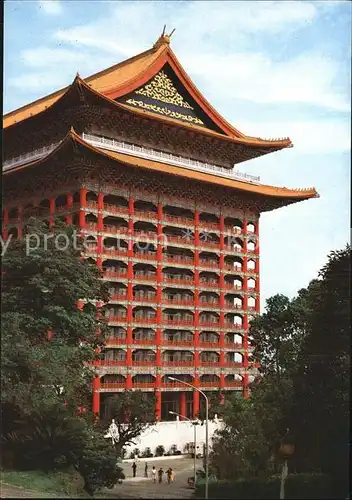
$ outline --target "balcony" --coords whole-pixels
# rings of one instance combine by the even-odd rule
[[[199,343],[199,347],[208,348],[213,348],[218,349],[220,345],[219,342],[219,341],[214,342],[210,341],[200,341]]]
[[[201,228],[209,229],[217,231],[220,231],[220,227],[219,223],[210,222],[204,221],[200,221],[199,226]]]
[[[109,256],[114,257],[125,257],[125,259],[128,255],[128,253],[127,249],[117,249],[109,248],[107,249],[103,249],[102,253]]]
[[[103,232],[110,234],[117,235],[126,235],[129,233],[129,229],[126,227],[122,226],[104,225],[103,228]]]
[[[190,257],[176,257],[164,256],[163,259],[163,261],[171,264],[179,264],[183,265],[194,266],[194,259]]]
[[[161,366],[181,366],[190,367],[194,365],[194,361],[192,360],[163,360],[161,364],[163,365]]]
[[[119,206],[107,204],[104,204],[103,210],[108,213],[114,215],[118,215],[122,214],[125,215],[129,214],[129,212],[128,207]]]
[[[170,381],[168,382],[162,382],[161,387],[162,389],[171,390],[177,388],[181,388],[184,390],[194,390],[190,388],[179,382],[174,381]]]
[[[200,366],[208,367],[209,366],[215,367],[220,365],[220,364],[219,360],[201,360],[200,362]]]
[[[239,324],[237,324],[230,322],[226,322],[225,320],[224,327],[226,329],[242,330],[243,329],[243,325]]]
[[[215,282],[211,281],[200,280],[199,287],[200,288],[207,288],[218,289],[220,285],[219,286],[219,282]]]
[[[170,225],[175,224],[182,226],[190,227],[194,227],[194,219],[186,218],[165,214],[163,216],[163,221],[168,223],[169,221]]]
[[[237,380],[227,381],[225,379],[225,383],[224,386],[227,387],[243,387],[243,382],[241,380]]]
[[[127,316],[118,315],[114,316],[115,315],[109,315],[111,316],[106,316],[107,321],[110,323],[114,322],[123,323],[127,322]]]
[[[156,261],[157,259],[157,254],[152,252],[137,252],[139,253],[135,253],[133,256],[134,259],[140,261]]]
[[[124,382],[110,382],[106,383],[101,383],[101,390],[114,390],[125,389],[126,387],[126,383]]]
[[[199,384],[200,387],[203,388],[220,388],[220,381],[200,381]]]
[[[176,347],[192,347],[195,345],[194,344],[193,340],[177,340],[163,339],[162,344],[163,346]]]
[[[167,277],[164,276],[163,279],[164,283],[174,284],[179,285],[183,285],[190,286],[194,285],[194,280],[190,279],[175,278]]]
[[[133,366],[155,366],[156,362],[155,359],[133,359],[132,362]]]
[[[117,271],[109,270],[105,270],[103,274],[104,278],[122,278],[127,279],[127,272]]]
[[[166,318],[162,318],[162,323],[166,325],[188,326],[193,326],[194,322],[192,318],[192,320],[180,319],[174,318],[176,319]]]
[[[200,259],[199,262],[199,267],[203,267],[211,269],[215,269],[219,270],[220,266],[220,265],[218,262],[210,260]]]
[[[118,293],[116,294],[111,294],[110,296],[110,300],[119,301],[126,301],[127,299],[127,294],[125,293]]]
[[[203,320],[199,320],[199,326],[201,327],[218,328],[220,327],[220,323],[217,321],[218,322]]]
[[[142,324],[155,324],[156,322],[156,316],[154,317],[136,317],[131,320],[135,323]]]
[[[135,210],[133,214],[134,218],[142,219],[147,220],[151,220],[156,221],[158,218],[158,216],[156,212],[151,212],[145,211]]]
[[[140,303],[155,303],[157,302],[157,298],[155,294],[155,296],[145,296],[139,295],[141,296],[136,296],[133,298],[133,302]]]
[[[136,272],[133,279],[136,281],[142,281],[155,282],[156,280],[156,274],[138,274]]]
[[[213,308],[217,309],[220,308],[220,302],[214,302],[202,301],[199,303],[199,307],[200,309],[205,308],[203,309]]]
[[[125,366],[126,364],[126,359],[117,359],[115,360],[95,360],[93,363],[94,366]]]
[[[166,298],[162,300],[162,304],[174,306],[175,305],[180,306],[193,307],[194,305],[194,301],[193,299],[187,300],[189,299],[166,299]]]
[[[184,246],[189,246],[194,247],[194,241],[186,237],[177,236],[165,235],[166,241],[168,244],[173,243],[178,244]]]
[[[136,338],[132,339],[132,344],[135,345],[155,345],[156,341],[156,339],[154,338]]]

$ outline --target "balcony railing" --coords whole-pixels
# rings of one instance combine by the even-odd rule
[[[219,341],[214,342],[208,341],[200,341],[199,344],[200,347],[211,348],[219,348],[220,344],[219,345]]]
[[[219,360],[200,360],[200,366],[219,366]]]
[[[194,361],[192,360],[163,360],[162,362],[162,366],[192,366],[194,365]]]
[[[149,317],[136,317],[131,320],[135,323],[151,324],[155,324],[156,322],[156,316],[151,318]]]
[[[119,206],[115,205],[107,204],[105,202],[103,210],[109,213],[118,215],[121,214],[128,214],[129,212],[128,207]]]
[[[138,157],[161,162],[197,171],[201,171],[222,177],[246,181],[257,184],[260,180],[260,178],[255,176],[230,169],[227,169],[223,167],[187,158],[141,146],[136,145],[96,135],[83,133],[82,138],[87,142],[98,147]]]
[[[162,346],[179,347],[191,347],[194,345],[193,340],[175,340],[163,339],[162,344],[164,345]]]
[[[162,323],[165,324],[172,325],[189,326],[193,326],[194,323],[193,320],[180,319],[162,318]]]
[[[177,216],[175,216],[167,214],[163,214],[163,221],[165,222],[169,222],[172,224],[176,224],[189,227],[190,226],[194,227],[194,219]]]

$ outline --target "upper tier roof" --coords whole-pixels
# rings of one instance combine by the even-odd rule
[[[49,161],[54,157],[58,157],[60,152],[72,147],[75,151],[79,145],[85,152],[94,154],[124,165],[129,168],[139,168],[145,170],[150,170],[173,176],[189,179],[191,181],[198,181],[212,185],[231,189],[235,193],[236,191],[256,196],[260,196],[272,202],[274,209],[276,204],[280,205],[288,205],[293,203],[318,197],[318,193],[314,188],[304,189],[289,189],[285,187],[281,187],[259,184],[254,184],[244,181],[232,179],[225,179],[209,173],[192,171],[182,167],[174,166],[158,161],[152,161],[125,154],[114,152],[96,147],[87,142],[71,129],[64,139],[52,150],[46,155],[39,159],[33,161],[30,160],[3,173],[8,177],[25,168],[39,166]],[[67,151],[64,156],[67,158]]]
[[[276,150],[292,146],[290,139],[271,139],[267,140],[248,136],[240,132],[226,121],[207,101],[188,76],[170,47],[170,37],[162,34],[152,48],[120,63],[86,78],[85,83],[94,91],[111,100],[118,100],[120,105],[132,111],[138,111],[166,121],[170,120],[169,116],[164,116],[152,112],[150,104],[144,103],[144,110],[130,105],[131,99],[125,100],[136,91],[140,94],[141,88],[148,83],[165,68],[175,77],[178,86],[189,98],[196,109],[207,120],[202,130],[215,131],[222,136],[250,145],[272,148]],[[6,128],[23,121],[44,111],[58,101],[68,91],[71,85],[5,115],[3,119],[3,127]],[[194,130],[200,130],[197,124],[178,122]]]

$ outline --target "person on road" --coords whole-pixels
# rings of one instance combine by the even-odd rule
[[[156,476],[157,472],[155,466],[152,467],[152,472],[153,482],[156,483]]]
[[[145,464],[144,475],[147,479],[148,477],[148,465],[147,463]]]
[[[170,467],[169,467],[166,473],[167,473],[168,481],[169,485],[172,481],[173,483],[174,477],[174,472],[172,468]]]
[[[137,466],[136,462],[133,462],[132,468],[133,472],[133,477],[136,477],[136,472]]]
[[[158,471],[158,475],[159,483],[162,483],[162,480],[164,472],[162,468],[161,467]]]

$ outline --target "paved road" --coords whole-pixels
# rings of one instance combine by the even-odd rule
[[[100,497],[109,498],[154,499],[186,499],[191,498],[194,490],[187,488],[187,478],[193,475],[193,459],[184,458],[169,460],[167,458],[153,462],[153,459],[148,459],[149,475],[154,464],[157,470],[162,467],[165,472],[171,466],[175,473],[175,478],[172,484],[167,483],[166,473],[164,476],[164,480],[162,484],[154,484],[152,478],[143,478],[145,461],[141,459],[138,465],[136,478],[132,478],[132,463],[123,463],[123,467],[126,478],[121,485],[116,485],[112,490],[104,490]],[[197,468],[202,468],[202,460],[197,460]]]

